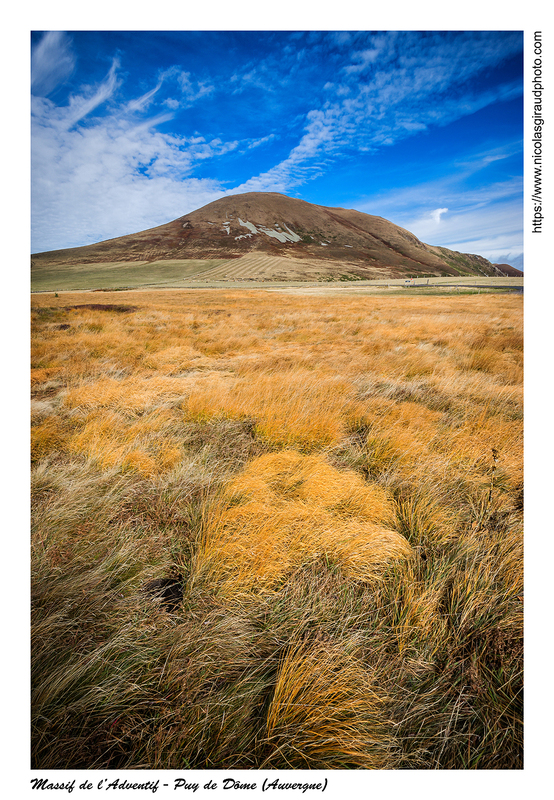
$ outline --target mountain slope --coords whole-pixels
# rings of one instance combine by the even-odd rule
[[[522,277],[524,273],[518,268],[506,263],[496,263],[492,266],[494,266],[499,274],[503,276],[514,277]]]
[[[458,275],[463,274],[498,275],[493,265],[481,256],[469,255],[422,243],[415,235],[383,218],[352,210],[324,207],[276,193],[247,193],[222,198],[164,225],[133,234],[82,247],[39,253],[32,256],[32,269],[49,268],[58,265],[187,259],[235,259],[254,253],[315,263],[325,263],[327,273],[335,267],[361,278],[412,275]]]

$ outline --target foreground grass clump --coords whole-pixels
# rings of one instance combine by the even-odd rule
[[[100,305],[85,294],[33,297],[32,412],[32,715],[33,767],[43,769],[517,769],[522,767],[522,383],[521,296],[305,298],[268,293],[184,291],[104,294]],[[171,606],[150,587],[170,577],[178,598]]]
[[[257,458],[231,483],[226,492],[227,503],[208,520],[207,528],[199,553],[199,561],[204,563],[211,583],[220,585],[221,591],[231,601],[249,593],[274,589],[296,568],[319,557],[343,572],[346,579],[370,580],[381,575],[384,566],[391,560],[406,558],[412,550],[406,540],[396,532],[382,526],[394,516],[381,487],[368,487],[356,473],[338,472],[317,456],[302,457],[292,450]]]

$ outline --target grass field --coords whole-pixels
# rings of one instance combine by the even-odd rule
[[[275,291],[183,291],[39,294],[32,297],[32,752],[34,769],[520,769],[522,765],[522,506],[522,296],[513,294],[415,296],[300,295]],[[172,597],[156,596],[151,581],[170,580]]]
[[[37,262],[31,269],[31,290],[38,293],[80,290],[205,287],[220,288],[243,288],[246,283],[249,288],[267,288],[268,284],[281,288],[287,286],[299,288],[312,286],[326,288],[340,285],[350,291],[385,290],[404,286],[405,278],[380,278],[386,268],[375,269],[375,278],[371,280],[360,280],[352,273],[353,267],[346,263],[338,269],[335,262],[277,257],[255,252],[242,257],[226,260],[184,260],[117,262],[98,264],[71,264],[46,267]],[[458,278],[417,278],[410,291],[429,292],[434,287],[451,287],[455,285],[498,285],[516,288],[523,286],[523,278],[491,278],[467,276]]]
[[[134,288],[148,286],[182,285],[189,277],[212,269],[224,262],[220,260],[199,260],[189,259],[184,260],[145,262],[111,262],[96,264],[82,264],[60,265],[53,267],[34,266],[31,271],[31,288],[33,292],[48,292],[77,290]]]

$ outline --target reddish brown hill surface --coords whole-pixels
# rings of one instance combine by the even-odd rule
[[[492,264],[480,256],[464,254],[423,243],[413,234],[383,218],[356,211],[315,205],[277,193],[247,193],[222,198],[166,224],[137,233],[82,247],[39,253],[32,256],[32,268],[53,267],[57,265],[186,259],[232,259],[254,252],[287,258],[336,262],[338,267],[348,266],[350,272],[362,277],[373,277],[378,271],[390,276],[417,275],[457,275],[462,274],[499,275]]]
[[[494,266],[501,275],[511,277],[522,277],[524,273],[520,270],[508,264],[494,264]]]

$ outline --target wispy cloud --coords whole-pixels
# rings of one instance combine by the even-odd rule
[[[125,113],[138,110],[148,104],[129,104],[107,117],[103,117],[86,126],[79,126],[79,122],[111,94],[112,79],[90,97],[74,97],[62,115],[54,112],[49,101],[34,101],[32,149],[33,178],[32,183],[33,218],[33,250],[54,249],[61,246],[76,246],[159,224],[220,196],[224,188],[216,178],[196,179],[191,174],[195,164],[221,155],[236,148],[238,143],[212,139],[179,137],[158,132],[155,127],[172,118],[172,114],[164,114],[136,123]]]
[[[204,96],[210,94],[214,91],[215,87],[208,83],[192,80],[190,73],[182,71],[178,76],[178,81],[185,104],[190,104]]]
[[[129,101],[126,105],[127,111],[135,112],[136,111],[141,111],[149,105],[162,85],[161,80],[155,87],[138,98]],[[176,105],[178,108],[178,101]]]
[[[370,152],[395,143],[432,126],[441,127],[499,101],[506,101],[522,95],[520,81],[509,81],[493,88],[476,88],[465,83],[481,70],[494,66],[506,54],[506,50],[487,38],[461,37],[455,49],[440,36],[432,38],[424,52],[415,37],[409,32],[404,34],[380,34],[375,37],[374,46],[354,53],[355,64],[345,65],[346,83],[325,82],[323,88],[330,97],[321,108],[312,109],[306,114],[303,135],[286,159],[262,175],[257,176],[241,186],[280,186],[282,191],[297,184],[301,174],[307,179],[321,173],[317,165],[308,163],[316,159],[329,158],[339,150]],[[366,80],[360,82],[360,73],[369,71]],[[515,36],[510,46],[516,49],[519,40]]]
[[[247,143],[247,149],[253,149],[259,147],[259,146],[268,144],[276,140],[278,134],[272,133],[268,135],[257,139],[252,140]]]
[[[218,156],[237,145],[218,141],[192,141],[162,134],[153,127],[151,120],[134,126],[129,120],[112,118],[84,128],[57,128],[43,124],[39,134],[33,136],[33,250],[54,249],[61,246],[76,246],[132,232],[163,223],[221,196],[223,187],[216,178],[197,179],[191,174],[195,164]]]
[[[34,95],[39,96],[47,96],[56,89],[58,85],[70,76],[73,72],[76,60],[72,48],[70,38],[63,32],[50,31],[46,33],[32,50],[31,88]]]
[[[351,64],[344,67],[344,72],[347,74],[359,73],[366,69],[371,64],[375,63],[380,53],[380,49],[376,48],[372,48],[356,52],[352,55],[356,63]]]
[[[207,141],[191,141],[164,135],[147,124],[132,125],[128,120],[113,120],[78,130],[43,129],[41,136],[35,136],[33,142],[33,234],[41,249],[57,248],[61,239],[67,238],[65,246],[75,246],[163,223],[223,194],[223,185],[214,178],[196,179],[191,174],[196,163],[219,157],[237,146],[237,142]],[[52,152],[57,154],[56,167],[52,166]]]
[[[448,212],[449,208],[436,208],[438,209],[434,209],[431,213],[431,219],[438,225],[440,224],[441,218],[442,215]]]
[[[83,93],[71,97],[65,120],[65,123],[68,128],[72,127],[112,96],[118,84],[117,75],[117,70],[119,66],[118,60],[114,59],[111,67],[104,81],[95,89],[91,90],[87,88]]]
[[[191,174],[197,164],[221,157],[239,147],[238,140],[224,141],[219,137],[185,136],[160,132],[157,128],[174,117],[170,102],[169,109],[142,119],[141,114],[152,104],[167,75],[141,97],[117,104],[114,99],[119,83],[118,74],[119,62],[115,59],[106,77],[95,87],[86,87],[71,95],[66,106],[57,106],[47,97],[34,97],[32,104],[32,165],[33,239],[35,251],[66,246],[76,246],[162,223],[208,202],[224,193],[224,185],[216,178],[197,179]],[[191,80],[187,73],[174,70],[171,76],[181,88],[182,97],[177,106],[190,102],[212,89]],[[92,114],[110,99],[112,105],[96,117]],[[258,142],[252,139],[244,144],[252,148]]]

